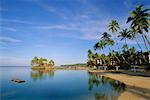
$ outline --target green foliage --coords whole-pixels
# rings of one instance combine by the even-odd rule
[[[118,22],[116,20],[112,20],[109,24],[108,28],[109,26],[109,31],[113,32],[111,33],[117,32],[120,27],[119,26]]]
[[[136,38],[140,36],[142,37],[146,47],[146,48],[148,52],[148,44],[150,47],[150,42],[148,37],[147,36],[148,30],[150,25],[150,21],[149,19],[150,15],[149,10],[150,12],[150,9],[144,9],[143,5],[139,5],[141,6],[137,6],[130,14],[130,15],[127,20],[127,24],[128,22],[130,26],[131,27],[120,30],[120,27],[117,21],[116,20],[112,20],[109,24],[108,27],[110,32],[114,33],[118,32],[118,33],[117,37],[116,35],[113,37],[120,39],[120,41],[125,40],[125,43],[122,48],[122,52],[118,46],[118,50],[120,51],[116,51],[112,50],[111,46],[115,46],[114,44],[118,42],[116,41],[114,41],[109,33],[105,32],[103,33],[101,38],[94,46],[94,50],[103,50],[103,53],[98,54],[98,53],[95,54],[91,52],[89,53],[88,51],[88,60],[87,64],[91,66],[97,66],[96,64],[96,60],[98,59],[102,59],[104,65],[111,66],[113,62],[114,63],[117,65],[119,65],[124,68],[127,69],[133,64],[148,64],[149,62],[145,56],[149,54],[137,51],[135,47],[128,47],[127,40],[128,39],[136,40],[137,44],[141,50],[142,52],[142,49]],[[109,48],[109,53],[110,54],[106,55],[104,53],[105,48]]]
[[[86,67],[88,65],[84,63],[78,63],[76,64],[72,64],[60,65],[63,66],[75,66]]]
[[[39,66],[39,67],[44,65],[45,64],[49,65],[50,66],[54,66],[55,64],[53,60],[50,60],[50,61],[46,59],[41,57],[42,58],[39,58],[35,56],[31,61],[31,65],[34,66]]]
[[[147,37],[146,34],[147,32],[148,34],[148,30],[150,25],[150,21],[149,16],[150,18],[150,12],[149,14],[150,9],[145,9],[144,10],[143,5],[139,5],[141,6],[137,6],[131,13],[130,11],[130,16],[128,17],[127,22],[128,24],[130,21],[131,25],[130,23],[131,30],[133,30],[133,35],[138,35],[139,33],[142,37],[145,44],[145,46],[148,52],[148,50],[147,44],[149,45],[150,47],[150,42]],[[146,42],[147,40],[147,43]]]

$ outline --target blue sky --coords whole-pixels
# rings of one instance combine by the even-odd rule
[[[0,65],[12,65],[16,66],[23,65],[30,65],[30,61],[34,56],[43,57],[50,59],[53,59],[56,63],[56,65],[75,63],[82,63],[87,61],[87,53],[88,49],[93,49],[93,45],[98,41],[101,36],[102,32],[108,31],[107,27],[109,22],[113,19],[117,20],[122,28],[129,27],[125,23],[130,11],[134,9],[136,5],[140,4],[144,4],[145,7],[150,7],[150,0],[1,0],[0,12],[1,14],[0,18],[1,22],[0,27],[0,42],[1,58]],[[129,41],[128,39],[128,43],[131,47],[132,45],[137,46],[134,41]],[[118,45],[122,46],[124,42],[122,40]],[[106,55],[108,52],[107,47],[105,51]]]

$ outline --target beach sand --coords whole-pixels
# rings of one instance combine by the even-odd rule
[[[111,78],[119,81],[125,83],[125,84],[130,86],[142,88],[149,89],[150,91],[150,77],[135,76],[128,75],[122,74],[103,74],[103,76]]]
[[[126,84],[129,89],[131,88],[129,87],[134,88],[138,88],[138,90],[136,91],[140,92],[142,92],[138,94],[131,91],[128,91],[128,90],[122,93],[118,98],[118,100],[150,100],[150,77],[134,76],[122,74],[112,74],[107,73],[103,74],[104,77],[108,77],[119,81]],[[146,95],[146,99],[145,97]]]
[[[118,98],[118,100],[148,100],[143,97],[134,93],[127,91],[123,92]]]

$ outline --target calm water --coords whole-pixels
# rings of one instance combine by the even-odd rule
[[[34,71],[29,68],[31,67],[0,67],[0,79],[1,99],[4,100],[10,99],[17,100],[59,100],[57,99],[66,100],[112,100],[116,100],[120,93],[124,92],[125,85],[114,80],[113,80],[99,76],[101,75],[95,74],[90,74],[86,71],[65,70],[49,71]],[[25,83],[15,83],[10,81],[10,80],[16,78],[22,79],[26,81]]]

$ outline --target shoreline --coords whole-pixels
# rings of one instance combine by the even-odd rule
[[[120,74],[106,73],[101,74],[105,77],[111,78],[112,79],[117,80],[121,82],[126,84],[127,85],[140,88],[149,89],[150,91],[150,77],[136,76],[135,76],[124,74],[118,73]]]
[[[126,85],[126,90],[122,93],[119,95],[118,100],[149,100],[150,98],[150,77],[145,76],[147,77],[145,77],[141,75],[142,76],[137,76],[132,74],[128,74],[128,71],[127,73],[123,70],[117,70],[119,71],[111,70],[88,70],[89,73],[96,73],[101,75],[101,76],[113,79],[123,83]]]
[[[118,100],[131,100],[129,99],[136,100],[148,100],[150,97],[150,78],[148,77],[139,76],[135,76],[123,74],[119,74],[107,73],[103,73],[102,76],[110,78],[121,82],[125,84],[126,84],[126,91],[121,94],[120,95],[118,98]]]

